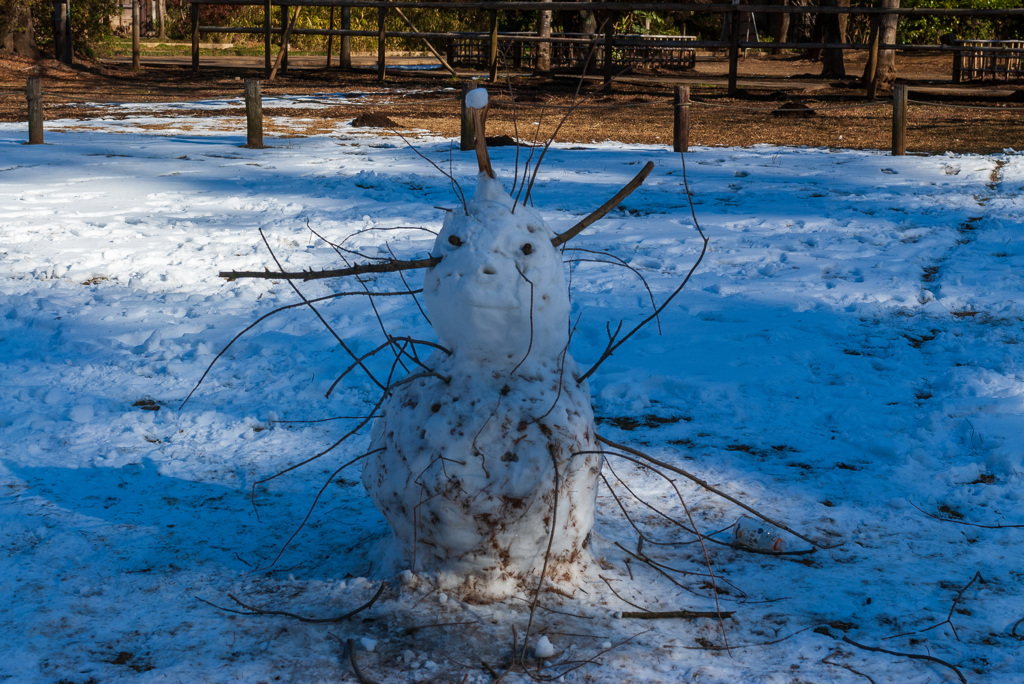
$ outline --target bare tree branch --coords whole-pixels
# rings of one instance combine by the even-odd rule
[[[563,244],[577,235],[612,210],[628,196],[639,187],[654,168],[654,163],[649,160],[637,175],[610,199],[573,227],[552,239],[552,244],[557,247]]]
[[[387,581],[383,581],[375,594],[368,602],[345,614],[333,617],[317,618],[307,617],[284,611],[261,608],[249,605],[232,595],[228,595],[236,604],[242,607],[244,611],[237,610],[220,606],[197,596],[196,599],[220,610],[243,615],[268,615],[286,617],[308,623],[335,623],[344,621],[369,608],[376,602],[387,586]]]
[[[272,272],[268,270],[262,271],[228,271],[220,272],[218,276],[231,281],[242,278],[248,278],[278,280],[311,280],[342,277],[375,273],[386,273],[425,268],[430,268],[440,263],[440,256],[414,260],[390,260],[379,263],[369,263],[357,264],[347,268],[316,271],[284,272],[286,271]]]
[[[879,652],[895,656],[934,662],[949,668],[957,675],[962,684],[967,684],[967,680],[958,668],[951,664],[945,661],[930,655],[922,654],[916,654],[892,651],[878,647],[874,647],[861,644],[844,635],[842,639],[844,642],[861,649],[873,652]]]

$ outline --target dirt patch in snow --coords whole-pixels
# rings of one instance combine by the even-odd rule
[[[611,94],[604,93],[599,77],[585,82],[576,106],[556,136],[560,143],[586,143],[608,140],[639,144],[671,144],[673,123],[672,88],[685,81],[691,86],[691,146],[748,146],[757,144],[887,150],[891,143],[891,100],[867,101],[856,77],[863,67],[856,58],[847,61],[848,79],[821,79],[819,63],[793,57],[765,57],[744,59],[740,69],[741,94],[729,97],[722,81],[728,63],[713,56],[698,62],[696,72],[625,74],[616,82]],[[35,72],[43,77],[46,119],[118,116],[114,103],[171,102],[236,99],[243,95],[243,78],[261,75],[252,69],[205,66],[198,75],[185,66],[148,66],[138,73],[123,65],[88,62],[69,68],[52,60],[31,61],[0,57],[0,122],[26,120],[25,79]],[[394,128],[458,138],[460,123],[457,85],[446,73],[389,70],[386,84],[378,83],[375,71],[346,72],[292,68],[290,72],[262,85],[264,98],[359,92],[336,107],[274,106],[264,116],[283,119],[266,127],[269,134],[281,126],[291,135],[323,133],[342,120],[381,116]],[[899,74],[916,89],[911,94],[907,150],[924,153],[993,153],[1020,144],[1020,89],[1010,84],[999,88],[953,87],[949,56],[905,55],[899,58]],[[514,102],[506,82],[492,89],[492,106],[488,119],[488,133],[516,137],[527,142],[547,140],[572,105],[578,79],[569,75],[550,78],[513,77]],[[790,107],[815,110],[815,117],[771,116],[783,101]],[[187,113],[198,116],[216,116],[225,112],[209,109]],[[184,112],[174,109],[154,116],[182,117]],[[97,103],[85,111],[80,105],[84,102]]]

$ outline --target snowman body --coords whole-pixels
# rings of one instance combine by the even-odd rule
[[[372,451],[364,467],[363,482],[373,501],[388,520],[404,562],[413,572],[433,575],[440,586],[473,601],[497,600],[535,583],[540,574],[568,592],[578,583],[589,560],[588,541],[594,518],[597,481],[603,462],[596,439],[589,389],[568,351],[570,307],[561,256],[551,243],[554,234],[535,210],[514,204],[498,181],[482,173],[467,212],[449,212],[432,254],[442,260],[425,274],[424,297],[430,321],[447,352],[437,351],[424,362],[431,371],[395,384],[373,428]]]

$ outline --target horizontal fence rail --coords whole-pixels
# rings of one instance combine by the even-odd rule
[[[272,38],[277,37],[281,43],[277,63],[287,70],[288,38],[293,35],[340,37],[342,42],[341,67],[350,67],[349,41],[352,36],[378,38],[378,79],[385,80],[386,58],[383,41],[389,38],[454,41],[455,47],[446,44],[447,62],[435,48],[426,44],[444,66],[454,73],[451,64],[488,67],[492,80],[496,79],[499,44],[505,44],[515,68],[536,66],[532,44],[551,44],[556,66],[582,62],[571,46],[589,47],[604,64],[605,88],[609,90],[616,59],[618,65],[667,65],[678,68],[694,68],[694,49],[725,50],[729,58],[728,88],[731,94],[737,93],[737,65],[742,49],[868,50],[875,59],[880,51],[927,51],[954,56],[952,81],[1024,79],[1021,41],[955,41],[940,45],[839,42],[825,40],[778,42],[752,40],[740,34],[741,16],[750,14],[867,16],[875,27],[884,15],[905,18],[940,17],[1024,18],[1024,8],[994,9],[797,6],[677,3],[575,2],[524,2],[520,1],[458,2],[408,0],[191,0],[193,72],[199,70],[199,34],[263,34],[265,67],[270,74]],[[667,37],[603,33],[579,36],[506,33],[498,31],[502,12],[593,11],[601,19],[632,11],[683,12],[721,14],[729,35],[719,40],[687,40],[685,46],[661,44]],[[401,13],[404,9],[458,10],[462,12],[485,12],[490,18],[491,30],[470,32],[422,32],[415,30],[384,30],[387,12]],[[263,6],[263,25],[242,27],[199,25],[200,8],[208,6]],[[332,28],[298,28],[298,16],[302,7],[331,7]],[[378,30],[351,30],[349,15],[353,8],[374,8],[378,10]],[[335,29],[333,19],[335,8],[342,9],[342,26]],[[275,8],[281,17],[278,26],[273,23]]]

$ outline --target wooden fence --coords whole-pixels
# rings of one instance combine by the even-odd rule
[[[201,33],[254,33],[264,35],[265,71],[271,72],[272,37],[281,37],[278,61],[287,69],[287,44],[289,35],[324,35],[342,38],[341,64],[343,68],[351,65],[346,43],[351,36],[375,36],[378,40],[378,73],[381,81],[386,77],[386,57],[383,42],[388,36],[424,40],[465,38],[469,36],[452,33],[418,31],[406,20],[412,31],[385,31],[385,20],[389,12],[402,13],[403,9],[440,9],[487,13],[491,29],[487,34],[488,64],[492,80],[496,77],[500,41],[557,45],[582,42],[603,47],[603,72],[607,88],[614,72],[613,55],[615,51],[614,21],[605,21],[631,11],[685,12],[721,14],[729,33],[728,40],[692,41],[687,48],[726,49],[729,60],[729,92],[735,94],[740,51],[748,48],[866,50],[876,57],[879,50],[925,50],[956,53],[963,49],[953,45],[924,45],[884,44],[875,39],[868,43],[790,42],[783,43],[745,40],[741,32],[744,16],[752,14],[823,15],[868,16],[876,36],[883,16],[914,17],[940,16],[1006,18],[1024,18],[1024,8],[992,10],[983,9],[835,7],[831,6],[782,7],[773,5],[705,4],[666,2],[660,3],[592,2],[524,2],[520,1],[454,2],[406,0],[191,0],[193,71],[199,70],[199,38]],[[603,35],[583,39],[531,34],[500,34],[500,19],[505,11],[593,11],[606,28]],[[202,26],[199,21],[200,8],[207,5],[247,5],[264,7],[262,26],[257,27],[234,27]],[[332,7],[332,26],[327,29],[303,29],[296,26],[301,7]],[[374,31],[351,30],[350,9],[356,7],[378,9],[378,29]],[[644,36],[630,37],[637,50],[656,50],[656,41]],[[333,26],[334,9],[341,9],[341,28]],[[280,22],[273,26],[274,8],[279,8]]]
[[[957,83],[974,80],[1000,80],[1007,81],[1024,79],[1024,41],[960,40],[951,43],[955,49],[953,69],[953,80]]]

